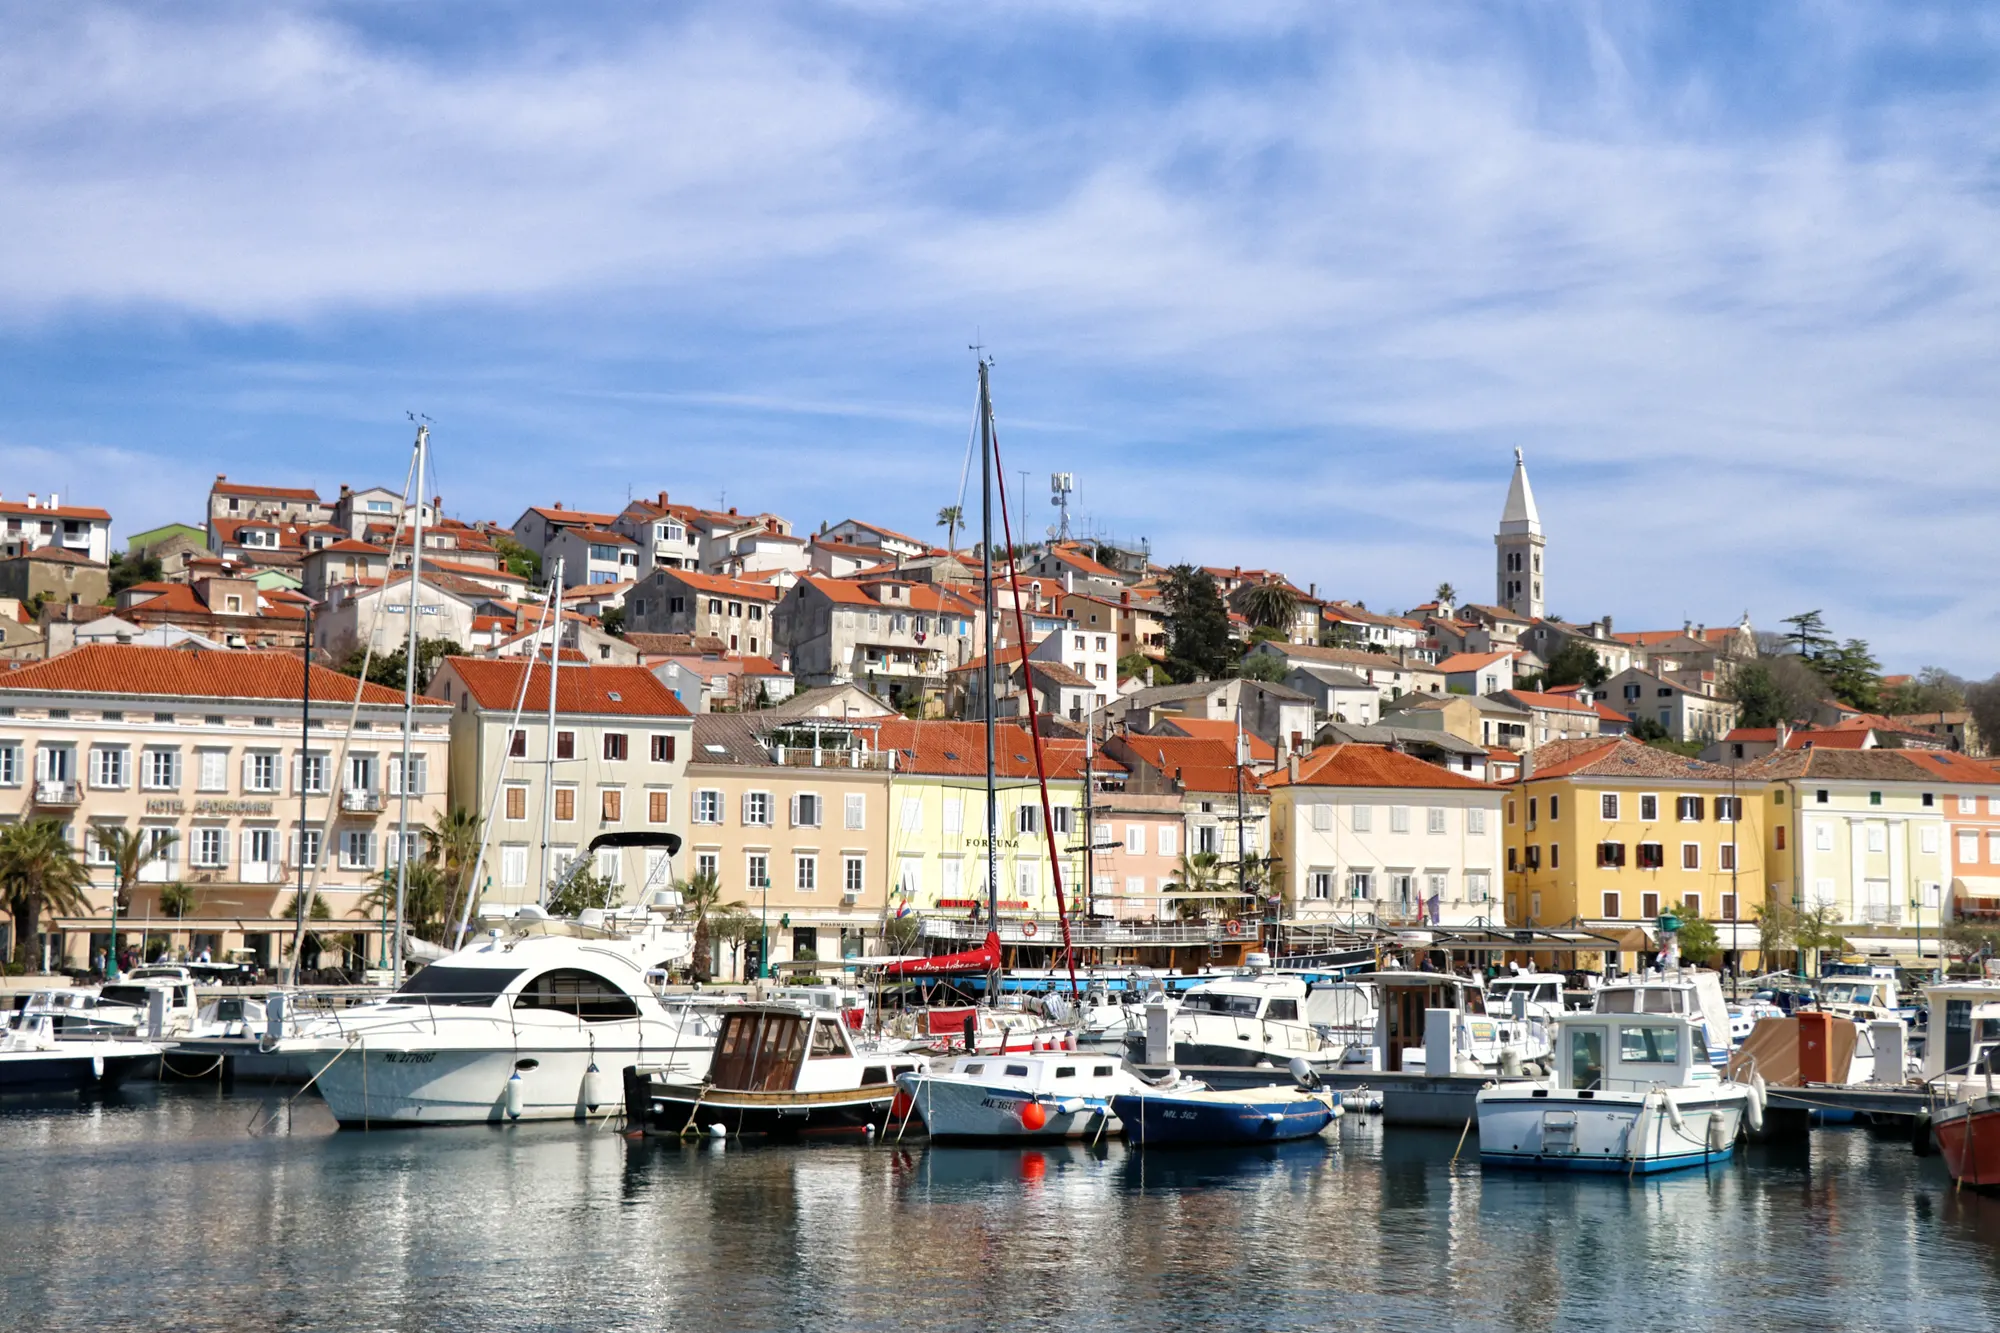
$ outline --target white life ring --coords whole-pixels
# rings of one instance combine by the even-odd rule
[[[1234,936],[1241,936],[1244,932],[1244,924],[1239,920],[1231,919],[1226,924],[1226,928],[1229,935]]]
[[[1038,925],[1033,921],[1028,921],[1023,923],[1022,928],[1022,933],[1024,937],[1032,938],[1038,933]]]

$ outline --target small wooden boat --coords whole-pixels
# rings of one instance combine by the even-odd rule
[[[2000,1095],[1990,1093],[1966,1101],[1945,1103],[1932,1112],[1932,1126],[1939,1150],[1953,1179],[1961,1185],[1982,1189],[2000,1188]]]
[[[1221,1146],[1278,1142],[1306,1138],[1319,1134],[1335,1118],[1337,1102],[1327,1093],[1280,1087],[1233,1089],[1189,1089],[1156,1094],[1122,1094],[1111,1098],[1112,1111],[1121,1120],[1127,1140],[1140,1146]]]
[[[857,1051],[841,1013],[768,1002],[735,1007],[723,1013],[706,1078],[699,1082],[670,1081],[656,1065],[634,1065],[625,1071],[628,1123],[658,1135],[714,1134],[786,1137],[880,1131],[888,1121],[899,1075],[925,1068],[925,1057],[905,1051],[874,1053]]]

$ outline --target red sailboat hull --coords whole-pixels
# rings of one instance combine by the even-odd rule
[[[889,978],[985,973],[1001,966],[1001,947],[997,933],[990,930],[981,949],[892,963],[882,968],[882,974]]]
[[[1962,1185],[1988,1189],[2000,1188],[2000,1096],[1988,1096],[1971,1102],[1944,1106],[1935,1115],[1933,1125],[1940,1152],[1951,1175]]]

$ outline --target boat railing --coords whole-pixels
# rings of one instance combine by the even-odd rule
[[[1232,936],[1221,923],[1072,922],[1069,936],[1074,945],[1090,947],[1105,945],[1203,945],[1234,939],[1240,942],[1254,940],[1254,936]],[[1006,917],[991,927],[1004,944],[1035,945],[1060,948],[1064,939],[1059,917]],[[922,935],[930,939],[975,943],[984,940],[990,926],[985,922],[925,917],[922,923]]]

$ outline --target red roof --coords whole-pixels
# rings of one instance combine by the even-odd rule
[[[1232,758],[1237,753],[1238,731],[1236,723],[1225,719],[1195,718],[1174,716],[1161,719],[1161,726],[1172,728],[1187,737],[1221,742],[1228,747]],[[1254,733],[1245,731],[1249,758],[1254,762],[1276,762],[1277,753],[1273,745]]]
[[[1127,735],[1123,739],[1140,758],[1188,791],[1233,793],[1237,789],[1238,773],[1233,746],[1226,742],[1205,738],[1150,735]],[[1245,792],[1260,790],[1258,778],[1246,768],[1241,774]]]
[[[1524,707],[1588,713],[1593,712],[1593,708],[1571,697],[1534,691],[1510,690],[1502,692],[1504,696]]]
[[[1070,544],[1058,544],[1051,547],[1048,556],[1072,567],[1089,576],[1114,581],[1118,579],[1116,572],[1084,553],[1080,548]]]
[[[640,716],[689,716],[687,708],[646,667],[593,664],[557,671],[557,712],[571,714],[606,714]],[[531,709],[545,709],[549,691],[548,666],[539,663],[531,667],[523,660],[451,657],[444,660],[482,709],[512,711],[521,695],[522,672],[532,670],[526,695]]]
[[[210,490],[215,494],[258,497],[267,497],[320,503],[320,496],[315,489],[262,486],[230,482],[219,476]]]
[[[682,583],[694,590],[718,595],[764,601],[775,601],[782,595],[782,591],[770,585],[677,569],[660,571],[665,577]]]
[[[1975,760],[1961,753],[1904,749],[1896,752],[1920,768],[1951,781],[1982,784],[2000,783],[2000,774],[1989,763]]]
[[[1434,669],[1447,674],[1469,673],[1481,670],[1487,666],[1514,656],[1512,652],[1492,652],[1488,653],[1462,653],[1454,654],[1437,663]]]
[[[528,512],[534,513],[555,524],[594,527],[606,527],[616,521],[617,515],[572,510],[555,507],[530,506]]]
[[[808,586],[837,603],[888,611],[904,610],[934,613],[970,614],[975,608],[972,602],[933,586],[898,580],[874,580],[864,583],[820,577],[800,579],[800,586]],[[881,602],[869,594],[865,589],[890,583],[909,588],[909,602]]]
[[[0,688],[151,697],[297,700],[301,693],[301,661],[297,655],[277,652],[152,647],[129,645],[88,645],[0,676]],[[359,681],[316,665],[310,668],[310,696],[315,702],[352,703],[358,690],[363,703],[401,705],[403,691]],[[419,697],[421,703],[438,704],[440,700]]]
[[[1486,790],[1489,785],[1383,746],[1360,744],[1341,744],[1319,747],[1301,760],[1298,779],[1292,779],[1286,768],[1265,777],[1265,784],[1273,787],[1287,785],[1386,788],[1432,788]]]
[[[330,553],[345,553],[387,555],[387,548],[351,538],[347,538],[320,548],[320,551]]]
[[[907,772],[954,776],[983,776],[985,772],[984,725],[979,722],[947,721],[917,721],[886,717],[876,724],[879,748],[898,752],[898,767]],[[1009,779],[1034,778],[1033,741],[1025,727],[1005,722],[995,726],[995,775]],[[1043,737],[1043,752],[1050,779],[1080,779],[1084,772],[1084,749],[1082,740]],[[1123,766],[1099,753],[1095,761],[1096,769],[1106,773],[1122,771]]]

